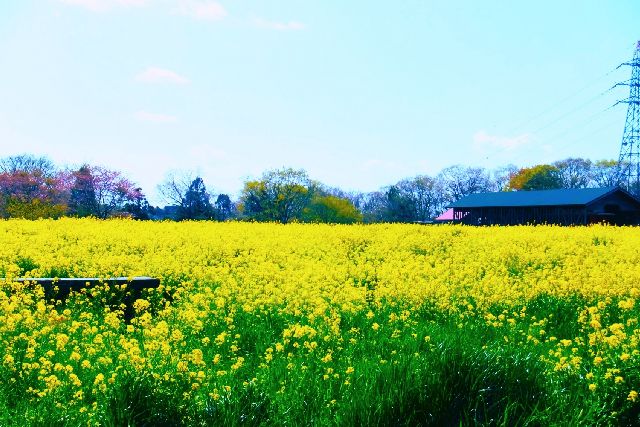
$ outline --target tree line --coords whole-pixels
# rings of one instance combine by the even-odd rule
[[[569,158],[552,163],[520,168],[510,165],[493,170],[477,167],[449,166],[435,176],[421,175],[406,179],[372,192],[350,192],[327,186],[309,177],[306,171],[287,168],[266,171],[260,178],[246,181],[236,201],[226,194],[215,194],[208,189],[202,178],[188,173],[170,175],[157,187],[167,206],[162,208],[150,206],[143,191],[120,172],[103,167],[85,164],[75,168],[60,168],[45,157],[23,154],[0,159],[0,218],[58,218],[63,216],[108,218],[115,217],[130,217],[136,219],[212,220],[242,220],[288,222],[356,223],[391,222],[428,222],[443,212],[448,205],[469,194],[483,192],[599,187],[612,187],[618,185],[618,163],[613,160],[592,161],[581,158]]]

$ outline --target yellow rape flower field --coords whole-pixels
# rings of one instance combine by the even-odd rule
[[[128,220],[59,219],[34,221],[0,221],[0,328],[0,425],[554,425],[637,425],[640,421],[640,325],[640,228],[610,227],[488,227],[397,225],[326,225],[189,222],[139,222]],[[118,277],[149,276],[161,279],[161,287],[144,291],[133,304],[134,317],[125,316],[126,289],[100,285],[57,300],[37,285],[13,281],[25,277]]]

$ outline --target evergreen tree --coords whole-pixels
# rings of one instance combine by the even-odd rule
[[[178,217],[179,220],[190,219],[198,220],[207,219],[211,219],[214,215],[214,211],[210,201],[210,197],[202,178],[198,177],[192,181],[186,192],[179,210]]]
[[[231,218],[235,215],[235,207],[229,196],[225,194],[218,195],[214,204],[215,216],[217,220],[224,221]]]
[[[81,217],[90,216],[92,215],[97,216],[98,212],[98,203],[95,190],[94,178],[89,165],[84,165],[73,173],[73,185],[70,192],[70,196],[68,208],[70,215]]]

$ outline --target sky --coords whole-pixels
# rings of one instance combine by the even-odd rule
[[[118,170],[142,187],[152,203],[162,204],[156,188],[171,172],[201,175],[211,192],[238,195],[245,180],[258,178],[266,170],[287,167],[306,170],[311,178],[345,190],[372,191],[413,175],[435,175],[443,168],[457,164],[491,169],[510,164],[529,166],[567,158],[618,159],[627,106],[611,106],[629,95],[626,86],[611,87],[630,78],[630,68],[617,66],[631,59],[640,36],[640,3],[636,0],[535,1],[531,2],[458,0],[454,1],[405,0],[400,2],[313,0],[245,1],[233,0],[0,0],[0,158],[25,152],[48,157],[60,166],[75,167],[87,163]]]

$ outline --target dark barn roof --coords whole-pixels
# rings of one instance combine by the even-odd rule
[[[450,208],[470,208],[493,207],[515,207],[538,206],[565,206],[569,205],[578,206],[584,206],[612,193],[619,191],[632,198],[637,201],[639,201],[622,189],[618,187],[609,187],[605,188],[565,189],[530,191],[502,192],[488,193],[478,193],[469,195],[448,206]]]

